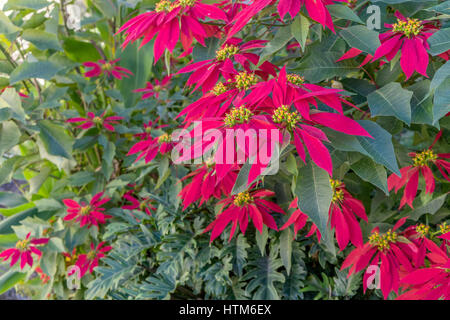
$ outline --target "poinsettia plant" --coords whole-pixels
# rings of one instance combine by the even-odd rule
[[[13,287],[28,298],[42,299],[450,299],[450,232],[448,198],[450,178],[449,123],[450,101],[450,23],[447,16],[450,1],[356,0],[168,0],[154,1],[88,0],[36,1],[7,0],[0,15],[0,294]]]

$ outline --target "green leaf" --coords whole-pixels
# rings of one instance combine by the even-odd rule
[[[176,280],[169,276],[163,274],[161,275],[157,275],[148,277],[145,281],[140,287],[140,292],[142,292],[142,298],[146,299],[150,299],[165,300],[170,298],[170,294],[174,292],[176,288]]]
[[[287,43],[291,40],[293,36],[290,29],[290,26],[285,26],[279,28],[274,37],[264,48],[261,54],[261,57],[259,61],[259,64],[261,64],[265,61],[273,54],[283,48],[284,48]]]
[[[424,80],[414,84],[408,88],[413,94],[411,101],[411,122],[414,123],[426,124],[433,125],[433,101],[432,97],[428,94],[430,90],[430,80]]]
[[[372,116],[393,116],[409,125],[411,121],[411,100],[413,93],[410,91],[403,89],[399,83],[394,82],[386,85],[383,87],[368,95],[368,103]]]
[[[362,179],[376,186],[382,190],[386,195],[390,195],[389,194],[387,183],[387,174],[385,168],[381,165],[376,163],[370,158],[365,157],[353,164],[351,164],[351,169]]]
[[[12,23],[8,17],[2,12],[4,11],[0,11],[0,34],[2,34],[6,36],[10,41],[14,40],[21,30],[22,29],[18,27]]]
[[[352,26],[348,28],[341,31],[340,36],[348,43],[350,47],[358,49],[369,54],[374,55],[375,51],[381,44],[378,37],[378,33],[376,31],[370,30],[365,26],[361,26]]]
[[[47,246],[49,250],[61,253],[67,251],[61,239],[56,237],[51,237],[53,238],[50,238],[48,243]]]
[[[219,48],[219,39],[218,39],[214,37],[211,37],[205,40],[205,46],[198,44],[194,46],[192,54],[194,63],[195,62],[203,61],[205,60],[214,59],[216,55],[216,52]]]
[[[285,230],[281,231],[280,240],[280,253],[281,259],[286,270],[288,275],[290,274],[292,262],[292,251],[293,233],[291,229],[292,228],[286,228]]]
[[[29,41],[39,49],[42,50],[52,49],[56,50],[61,51],[62,49],[56,36],[56,35],[40,30],[32,29],[28,29],[23,32],[22,36],[25,40]]]
[[[400,173],[397,162],[392,142],[392,138],[391,134],[382,128],[375,122],[367,120],[359,120],[358,123],[365,128],[368,133],[372,135],[373,139],[369,137],[351,136],[329,130],[326,130],[327,134],[333,146],[339,150],[344,151],[356,151],[368,156],[378,163],[384,166],[396,174],[400,175]]]
[[[52,3],[46,0],[8,0],[4,8],[4,10],[16,9],[30,9],[39,10],[44,8],[50,5]]]
[[[338,76],[344,76],[351,72],[358,70],[357,64],[351,59],[344,60],[336,63],[342,54],[338,52],[327,51],[326,54],[314,52],[305,58],[303,58],[298,66],[293,70],[299,71],[309,82],[315,83]]]
[[[37,214],[37,210],[36,208],[32,208],[25,211],[15,214],[12,216],[0,222],[0,234],[8,234],[12,232],[13,232],[12,226],[19,224],[22,220],[30,216],[35,215]]]
[[[7,151],[19,143],[21,133],[14,121],[7,121],[0,123],[0,156],[1,156]]]
[[[294,38],[298,41],[300,45],[303,52],[306,46],[306,41],[308,36],[310,24],[309,19],[304,16],[300,14],[293,21],[291,25],[291,33]]]
[[[416,221],[423,215],[426,214],[430,214],[432,215],[436,213],[444,204],[446,200],[448,194],[444,194],[430,201],[411,211],[405,214],[409,216],[409,219]]]
[[[26,79],[35,78],[49,80],[62,68],[49,61],[38,61],[36,62],[24,62],[17,67],[10,75],[10,85]]]
[[[18,206],[28,202],[27,199],[22,196],[21,195],[14,192],[1,192],[0,190],[0,203],[7,208]]]
[[[255,234],[255,237],[257,245],[260,251],[261,255],[265,255],[265,252],[268,239],[268,229],[266,225],[263,225],[263,229],[261,233],[258,230]]]
[[[63,38],[62,46],[68,58],[74,61],[81,63],[88,61],[97,61],[102,58],[99,53],[93,45],[89,42],[79,41],[72,38]]]
[[[299,169],[299,174],[297,178],[297,184],[294,192],[296,197],[298,197],[298,203],[299,209],[307,215],[318,228],[322,236],[322,241],[330,250],[334,245],[331,230],[327,224],[329,215],[328,214],[333,194],[329,179],[329,176],[326,171],[315,165],[312,161],[308,161],[307,165]]]
[[[123,79],[118,82],[118,86],[121,93],[124,98],[125,107],[130,107],[134,106],[139,96],[139,94],[132,92],[133,90],[144,87],[152,68],[153,60],[153,42],[147,44],[145,48],[139,49],[139,42],[135,42],[130,44],[123,50],[118,50],[117,57],[121,59],[118,64],[122,67],[129,69],[135,75],[132,75],[128,78]]]
[[[65,128],[52,122],[48,120],[42,120],[38,122],[38,126],[40,129],[40,137],[48,153],[55,156],[58,156],[70,159],[72,158],[71,153],[74,139],[70,136]]]
[[[439,12],[445,14],[450,14],[450,1],[445,1],[437,5],[430,8],[425,9],[425,10],[430,11],[434,11]]]
[[[431,94],[431,92],[432,92],[443,83],[446,79],[450,77],[450,60],[438,69],[434,75],[429,88]]]
[[[428,37],[428,43],[430,47],[429,53],[434,56],[438,55],[447,51],[450,50],[450,28],[444,28],[446,29],[441,29],[433,34],[429,39]]]
[[[0,247],[9,248],[15,246],[18,240],[19,240],[16,234],[12,233],[10,234],[0,235]]]
[[[6,217],[9,217],[27,210],[35,207],[35,205],[33,202],[29,202],[12,208],[0,208],[0,214]]]
[[[355,13],[355,12],[346,5],[336,4],[332,5],[329,5],[326,7],[332,16],[346,20],[348,20],[356,22],[361,24],[365,24],[364,23]]]
[[[23,160],[23,158],[19,156],[15,156],[15,157],[10,158],[5,161],[1,163],[0,170],[0,185],[2,184],[10,181],[15,169],[15,166]]]
[[[434,99],[433,118],[433,123],[435,124],[450,111],[450,77],[443,81],[442,83],[435,91]]]
[[[26,275],[26,273],[19,272],[11,270],[10,270],[3,274],[0,278],[0,294],[2,294],[7,291],[13,287],[18,283],[25,279]]]
[[[233,269],[237,275],[242,276],[243,270],[247,263],[247,250],[251,246],[247,243],[245,235],[240,234],[236,237],[234,237],[230,244],[224,248],[224,254],[230,254],[232,258]]]
[[[22,122],[25,122],[26,115],[21,102],[20,97],[14,88],[6,88],[4,92],[0,95],[0,108],[8,108],[12,113],[12,117]]]

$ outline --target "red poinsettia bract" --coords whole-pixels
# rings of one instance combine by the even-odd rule
[[[395,189],[396,194],[400,188],[406,185],[400,204],[400,209],[406,204],[413,208],[412,204],[415,198],[417,193],[420,173],[424,178],[426,187],[425,190],[426,193],[433,193],[435,188],[435,179],[432,171],[429,165],[431,163],[435,164],[446,180],[450,182],[450,162],[443,159],[450,158],[450,154],[437,154],[432,151],[432,148],[419,153],[412,153],[408,154],[413,158],[413,165],[408,166],[400,169],[401,176],[400,177],[393,173],[388,179],[388,187],[389,191]]]
[[[170,75],[165,77],[161,80],[156,79],[154,80],[154,84],[150,82],[147,82],[145,87],[143,88],[139,88],[135,90],[132,92],[139,93],[143,92],[142,99],[147,99],[153,97],[157,99],[159,99],[160,92],[163,90],[166,90],[169,85],[170,85],[170,81],[172,77],[172,75]]]
[[[156,63],[166,49],[172,53],[180,38],[184,50],[188,51],[191,47],[194,37],[200,44],[205,45],[205,38],[214,35],[217,29],[201,22],[205,19],[226,20],[226,16],[224,12],[215,5],[206,4],[199,0],[178,0],[172,3],[172,1],[162,0],[156,4],[155,11],[146,12],[135,17],[126,22],[119,30],[118,33],[123,32],[127,35],[122,47],[126,47],[130,43],[142,38],[141,47],[150,41],[156,36],[154,44],[154,62]]]
[[[333,189],[332,202],[329,209],[329,222],[331,229],[335,229],[336,238],[340,250],[343,251],[349,242],[358,247],[363,246],[362,233],[361,228],[355,216],[356,216],[367,222],[368,220],[363,204],[358,200],[352,197],[350,193],[345,188],[345,184],[341,181],[329,179]],[[286,229],[289,225],[294,224],[294,230],[295,234],[306,225],[307,217],[298,207],[298,198],[295,198],[289,207],[296,209],[280,230]],[[314,223],[306,237],[311,236],[315,231],[320,242],[321,234]]]
[[[79,203],[71,199],[63,199],[64,204],[68,207],[67,212],[68,213],[64,218],[65,222],[66,221],[74,220],[79,223],[81,227],[87,226],[89,228],[94,225],[98,227],[100,223],[101,224],[106,223],[106,219],[112,218],[111,216],[104,213],[105,208],[100,207],[111,199],[107,197],[102,198],[104,192],[100,192],[95,195],[88,204],[84,202]]]
[[[92,248],[88,253],[79,255],[75,265],[79,268],[80,272],[79,276],[82,277],[87,273],[92,273],[95,267],[97,267],[100,259],[105,257],[105,253],[111,250],[113,248],[110,246],[104,246],[106,242],[100,242],[96,248],[92,242],[90,246]],[[71,272],[75,272],[74,268]]]
[[[43,253],[36,247],[39,245],[47,244],[49,240],[48,238],[31,238],[31,233],[28,233],[25,239],[17,241],[15,248],[10,248],[5,250],[0,253],[0,260],[2,257],[4,262],[11,259],[10,264],[11,267],[17,263],[20,258],[20,269],[22,269],[28,264],[31,268],[33,265],[33,259],[32,254],[36,254],[39,258]]]
[[[405,18],[398,10],[395,14],[398,20],[394,25],[384,24],[388,28],[392,28],[388,32],[380,34],[379,38],[381,42],[381,46],[375,52],[373,60],[377,60],[384,56],[390,61],[394,59],[398,52],[401,51],[400,65],[408,80],[415,71],[427,77],[426,72],[429,60],[427,50],[429,49],[428,38],[438,29],[428,21],[420,21],[417,19]]]
[[[96,62],[89,61],[83,63],[83,66],[87,68],[92,68],[86,71],[84,75],[87,77],[97,77],[105,73],[108,77],[112,76],[120,81],[123,78],[127,78],[133,74],[129,69],[114,65],[120,60],[119,58],[111,61],[100,60]]]
[[[223,206],[219,214],[216,218],[203,232],[211,231],[211,242],[219,236],[231,221],[232,225],[229,240],[232,238],[236,230],[237,224],[244,235],[248,225],[249,219],[251,219],[256,229],[262,234],[264,224],[269,228],[277,230],[276,222],[269,212],[275,212],[284,214],[284,212],[278,205],[262,198],[268,197],[272,197],[275,193],[271,191],[262,189],[260,190],[245,191],[229,197],[217,203]]]
[[[222,195],[226,196],[230,194],[235,183],[238,173],[236,170],[231,170],[224,176],[220,178],[216,173],[215,168],[215,164],[211,163],[203,165],[181,179],[182,181],[191,178],[191,182],[184,187],[179,194],[179,197],[183,199],[183,210],[196,201],[200,200],[199,206],[213,197],[219,200]]]
[[[193,72],[186,84],[189,87],[195,84],[194,91],[201,87],[204,94],[212,89],[216,84],[221,74],[226,78],[231,78],[227,71],[232,67],[226,65],[232,65],[234,61],[238,63],[248,72],[250,72],[250,63],[256,66],[259,60],[259,56],[253,53],[249,52],[249,50],[257,48],[262,48],[267,41],[263,40],[252,40],[242,44],[242,39],[236,38],[230,38],[216,52],[216,58],[192,63],[179,70],[178,73],[186,73]]]
[[[76,127],[84,130],[89,129],[95,126],[103,127],[109,131],[114,132],[115,130],[113,124],[117,124],[117,121],[124,118],[120,116],[110,116],[105,118],[106,110],[100,116],[96,116],[93,112],[87,112],[87,118],[81,117],[76,117],[67,119],[66,122],[70,123],[79,122],[84,122]]]
[[[431,264],[427,268],[418,269],[401,278],[400,283],[403,288],[407,290],[407,291],[396,298],[400,300],[450,300],[450,258],[447,252],[438,247],[437,245],[432,242],[428,245],[430,252],[426,255]]]
[[[364,269],[369,265],[375,269],[379,269],[380,287],[385,300],[392,291],[398,292],[400,281],[400,272],[412,272],[414,269],[412,264],[418,251],[416,245],[397,232],[395,231],[405,223],[406,216],[397,222],[392,229],[383,234],[379,233],[379,228],[374,228],[368,242],[361,247],[357,247],[347,256],[342,265],[341,270],[350,267],[348,276]],[[365,292],[369,284],[370,273],[365,270],[363,280],[363,288]]]

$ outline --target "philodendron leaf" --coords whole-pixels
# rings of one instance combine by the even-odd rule
[[[368,103],[372,116],[393,116],[409,125],[411,122],[411,100],[413,92],[403,89],[399,83],[393,82],[395,83],[390,83],[368,95]]]

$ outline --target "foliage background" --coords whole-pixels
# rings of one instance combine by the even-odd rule
[[[152,42],[139,51],[137,43],[120,50],[123,35],[115,35],[119,26],[138,13],[153,8],[156,1],[86,0],[87,14],[82,20],[80,30],[71,30],[62,16],[68,1],[50,2],[43,0],[7,0],[0,14],[0,88],[9,86],[0,97],[0,185],[12,181],[20,192],[0,191],[1,214],[4,218],[0,223],[0,247],[11,247],[30,230],[37,235],[45,230],[51,234],[51,245],[45,249],[39,266],[51,278],[44,286],[32,269],[25,273],[13,268],[0,277],[0,293],[16,285],[20,292],[32,298],[77,299],[111,298],[118,299],[381,299],[380,290],[370,290],[363,295],[360,274],[347,278],[347,271],[340,271],[340,265],[351,248],[339,253],[332,242],[319,243],[301,233],[293,241],[293,231],[289,228],[281,232],[264,230],[261,235],[250,228],[245,235],[236,236],[228,243],[227,232],[211,244],[203,229],[212,221],[217,210],[213,202],[182,211],[177,195],[183,185],[180,181],[190,168],[171,165],[168,157],[160,157],[148,164],[134,163],[134,158],[125,156],[144,123],[158,118],[176,128],[175,117],[181,109],[199,97],[185,88],[186,75],[175,75],[169,91],[162,91],[160,101],[153,99],[142,100],[132,91],[189,63],[189,57],[170,63],[168,57],[153,64]],[[442,178],[432,196],[421,192],[412,209],[397,210],[401,194],[388,193],[386,177],[409,163],[407,152],[427,148],[441,128],[444,133],[435,150],[448,151],[449,119],[443,116],[449,111],[450,63],[435,56],[429,63],[428,79],[416,74],[406,82],[398,63],[389,63],[377,70],[374,63],[358,69],[363,57],[336,63],[337,59],[352,46],[372,55],[378,46],[378,30],[368,30],[366,26],[368,1],[357,1],[355,10],[339,5],[331,12],[339,31],[335,35],[317,24],[304,28],[313,22],[303,17],[280,27],[248,27],[249,37],[263,37],[271,42],[260,55],[278,65],[287,64],[290,71],[303,75],[309,82],[329,86],[342,86],[351,96],[353,102],[373,115],[364,127],[376,137],[373,142],[328,131],[336,178],[344,180],[349,191],[364,203],[370,224],[362,224],[364,240],[375,225],[386,229],[407,214],[410,224],[420,221],[434,226],[448,219],[448,183]],[[284,157],[279,175],[266,177],[264,186],[276,192],[276,202],[286,210],[294,194],[301,194],[302,181],[311,181],[320,188],[313,196],[319,197],[330,186],[320,183],[329,177],[310,163],[306,166],[291,154]],[[394,8],[418,18],[439,17],[443,32],[430,48],[434,56],[449,49],[449,15],[450,1],[374,1],[381,8],[382,22],[393,21]],[[60,200],[67,198],[87,199],[101,190],[114,199],[106,205],[113,220],[98,231],[94,228],[88,230],[66,225],[61,221],[66,209]],[[67,288],[65,278],[67,265],[61,252],[70,252],[76,247],[86,250],[91,241],[107,240],[114,248],[92,275],[83,276],[81,289],[74,292]],[[121,80],[103,78],[91,79],[83,77],[82,62],[121,58],[120,65],[131,70],[136,76]],[[79,131],[65,119],[93,111],[98,114],[104,111],[124,117],[113,133],[102,130]],[[139,222],[123,209],[123,195],[132,183],[138,185],[138,195],[155,199],[157,211],[150,217],[137,210],[133,212]],[[213,57],[219,41],[210,37],[206,48],[195,44],[192,56],[195,62]],[[304,50],[286,51],[285,46],[295,39],[306,45]],[[379,89],[392,104],[380,112]],[[287,220],[287,216],[277,215],[276,220],[279,227]],[[28,94],[28,99],[20,99],[18,91]],[[268,12],[262,12],[261,19],[268,18]],[[173,57],[183,53],[178,47]]]

